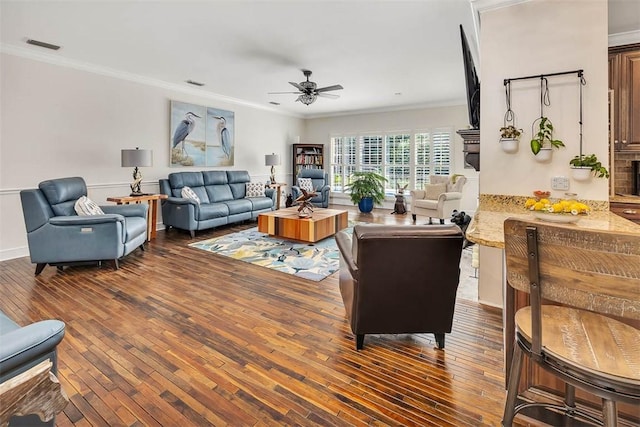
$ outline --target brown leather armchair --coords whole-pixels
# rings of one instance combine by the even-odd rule
[[[356,337],[356,350],[363,348],[365,334],[434,333],[439,348],[444,349],[445,333],[451,332],[457,290],[460,272],[459,266],[463,245],[463,235],[458,225],[432,225],[428,226],[364,224],[354,226],[352,237],[345,231],[338,232],[336,239],[340,252],[339,286],[351,328]]]

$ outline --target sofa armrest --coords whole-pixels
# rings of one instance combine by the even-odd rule
[[[76,226],[93,225],[118,222],[124,222],[124,216],[116,214],[105,214],[103,215],[77,216],[57,216],[49,219],[49,224],[59,226]]]
[[[426,191],[424,190],[410,190],[410,196],[412,200],[415,200],[424,199],[426,195]]]
[[[336,234],[336,243],[353,279],[357,280],[358,276],[358,267],[353,257],[352,244],[352,238],[346,231],[341,231]]]
[[[63,338],[65,333],[65,325],[62,321],[56,320],[45,320],[12,330],[0,335],[0,340],[4,343],[0,347],[0,377],[4,378],[10,372],[22,367],[44,355],[53,351]]]
[[[458,200],[462,198],[462,193],[460,192],[446,192],[439,195],[439,201]]]
[[[165,204],[184,205],[193,205],[197,207],[198,203],[192,199],[184,198],[172,197],[168,197],[168,198],[161,201],[161,204]]]
[[[134,204],[112,205],[101,206],[101,208],[105,214],[118,214],[124,217],[137,217],[146,218],[148,209],[148,203],[141,203],[139,204]]]

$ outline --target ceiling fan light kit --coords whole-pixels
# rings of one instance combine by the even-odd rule
[[[317,84],[314,82],[309,80],[309,76],[313,73],[309,70],[302,70],[307,80],[299,83],[292,82],[288,82],[298,90],[298,92],[271,92],[268,94],[297,94],[299,98],[295,99],[306,105],[309,105],[316,101],[317,97],[323,97],[333,99],[339,98],[339,95],[325,93],[329,91],[344,89],[341,85],[334,85],[321,88],[317,88]]]

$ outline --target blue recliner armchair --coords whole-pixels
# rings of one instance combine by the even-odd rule
[[[31,261],[36,264],[35,275],[39,275],[47,264],[54,265],[61,269],[65,265],[77,263],[110,260],[115,270],[118,268],[118,260],[140,246],[143,251],[147,233],[147,223],[146,218],[148,206],[144,204],[100,206],[105,215],[78,216],[74,209],[75,202],[82,196],[88,195],[85,181],[79,177],[48,180],[40,183],[38,189],[23,190],[20,193]]]
[[[302,169],[296,178],[296,185],[292,187],[292,196],[295,201],[302,193],[300,189],[299,182],[299,178],[310,178],[312,181],[313,189],[318,195],[310,200],[310,202],[319,207],[327,208],[329,204],[330,189],[328,173],[321,169]]]
[[[58,320],[45,320],[21,327],[0,311],[0,361],[0,384],[24,372],[43,361],[49,359],[52,363],[51,372],[57,374],[57,352],[56,348],[63,338],[65,333],[65,324]],[[15,416],[10,419],[9,426],[54,426],[54,419],[43,423],[36,414],[19,417]]]

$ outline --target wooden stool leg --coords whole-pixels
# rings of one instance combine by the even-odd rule
[[[514,349],[511,366],[508,385],[507,386],[507,396],[502,424],[503,426],[508,427],[512,426],[513,420],[515,413],[516,400],[518,395],[518,389],[523,362],[524,355],[523,351],[516,342]]]
[[[603,399],[603,425],[606,427],[616,427],[618,423],[617,422],[617,407],[616,402],[608,399]]]
[[[565,385],[565,404],[568,408],[568,412],[573,413],[575,410],[575,388],[574,386],[567,383]]]

